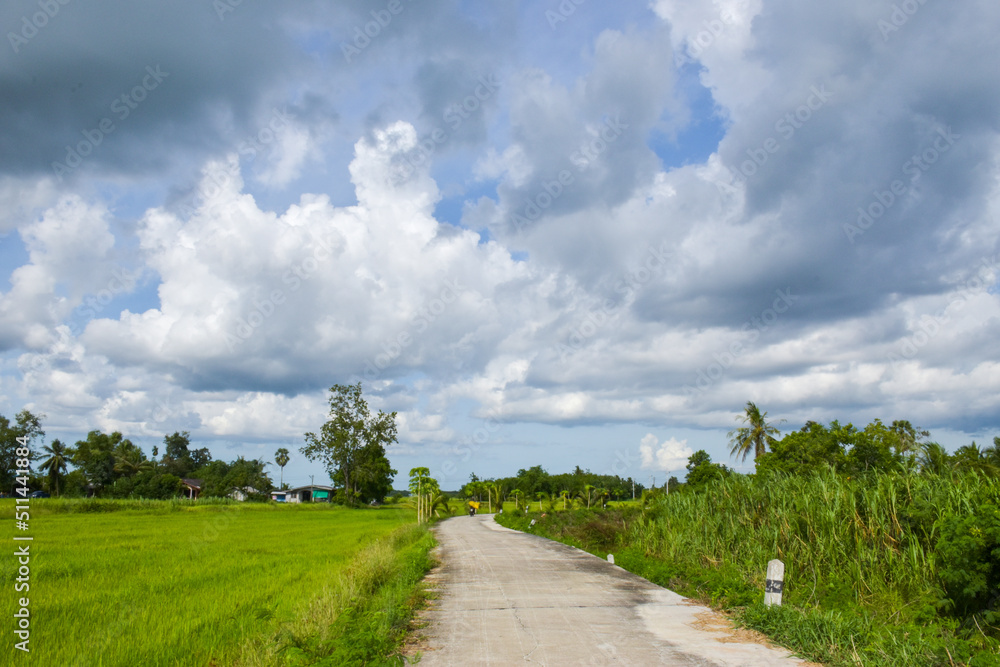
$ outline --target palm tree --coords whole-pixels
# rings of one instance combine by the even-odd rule
[[[128,448],[121,454],[115,456],[114,472],[130,477],[153,468],[153,463],[145,459],[141,451],[136,448]]]
[[[429,512],[433,512],[440,519],[442,511],[450,516],[454,514],[454,509],[450,503],[450,498],[438,490],[433,496],[428,499],[429,505]]]
[[[515,509],[521,509],[522,504],[522,500],[524,496],[524,492],[519,489],[513,489],[509,494],[514,497]]]
[[[546,492],[542,491],[538,491],[535,495],[539,503],[539,512],[543,511],[542,505],[543,501],[549,501],[551,505],[551,499],[550,495]]]
[[[779,433],[778,429],[766,421],[767,412],[762,413],[754,403],[748,401],[745,408],[745,414],[737,417],[748,425],[729,432],[731,451],[731,456],[739,456],[741,453],[743,462],[752,451],[755,459],[764,454],[768,445],[773,445],[777,440],[772,436]]]
[[[71,454],[60,440],[56,439],[48,446],[44,446],[42,450],[51,455],[42,463],[39,469],[41,471],[48,471],[50,483],[50,487],[54,490],[55,495],[59,496],[59,481],[61,474],[67,472],[67,464]]]
[[[280,467],[280,484],[279,488],[284,488],[283,481],[283,469],[288,463],[290,459],[289,452],[286,448],[279,448],[275,454],[275,463]]]
[[[583,487],[586,494],[587,508],[589,509],[591,505],[591,494],[596,489],[594,485],[587,484]]]
[[[920,444],[921,453],[918,458],[921,470],[925,473],[940,475],[944,475],[953,465],[950,456],[942,445],[934,442],[929,442]]]
[[[564,512],[567,508],[567,501],[570,497],[570,492],[567,490],[562,490],[559,495],[563,501],[563,506]]]

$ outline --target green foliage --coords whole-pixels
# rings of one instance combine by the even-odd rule
[[[974,616],[976,622],[987,627],[1000,628],[1000,501],[1000,489],[995,485],[981,487],[980,493],[967,499],[967,506],[960,508],[950,507],[941,517],[936,545],[940,566],[940,577],[955,612],[961,617]]]
[[[746,460],[747,456],[753,453],[755,459],[765,453],[767,446],[775,442],[774,435],[778,434],[778,429],[766,420],[767,412],[761,412],[753,402],[747,402],[743,415],[736,417],[747,425],[729,432],[731,455],[736,456],[742,455],[742,460]]]
[[[396,412],[387,414],[381,411],[372,416],[362,394],[361,382],[355,385],[334,385],[331,389],[329,419],[323,426],[319,436],[311,432],[305,434],[306,445],[299,450],[310,460],[323,462],[332,481],[342,484],[348,502],[376,500],[380,501],[390,492],[392,478],[397,472],[391,468],[384,449],[396,441]]]
[[[695,491],[703,489],[710,483],[723,478],[731,472],[724,465],[713,463],[709,454],[704,450],[699,450],[690,457],[687,466],[688,472],[684,486],[685,490]]]
[[[88,432],[86,440],[77,441],[71,453],[71,460],[74,466],[81,470],[86,478],[90,487],[99,493],[105,488],[113,484],[116,478],[116,457],[127,456],[136,450],[135,445],[120,433],[116,431],[110,434],[105,434],[98,430]]]
[[[209,464],[212,459],[210,452],[206,447],[190,451],[190,433],[186,431],[171,434],[164,437],[165,452],[160,464],[164,472],[169,473],[181,478],[191,477],[193,472]]]
[[[45,435],[41,427],[41,421],[46,416],[33,414],[27,410],[22,410],[16,415],[14,425],[4,416],[0,414],[0,472],[0,489],[8,493],[12,493],[15,485],[15,474],[18,469],[17,460],[24,457],[18,456],[17,449],[23,449],[24,445],[18,442],[18,438],[26,438],[29,452],[28,461],[33,461],[36,457],[33,447],[33,441]]]

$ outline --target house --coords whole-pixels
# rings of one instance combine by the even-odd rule
[[[308,485],[285,490],[271,491],[271,498],[277,502],[299,503],[306,502],[329,502],[333,496],[334,488],[329,486],[319,485]]]
[[[231,498],[241,502],[247,500],[248,497],[253,494],[261,494],[258,490],[253,487],[248,486],[246,487],[236,488],[229,494]]]
[[[197,499],[199,496],[204,484],[204,480],[192,478],[184,478],[181,480],[182,490],[188,499]]]

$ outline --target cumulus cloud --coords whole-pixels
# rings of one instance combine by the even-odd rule
[[[649,469],[667,472],[675,471],[685,466],[689,458],[694,452],[687,444],[687,439],[678,441],[673,437],[660,444],[658,437],[650,433],[642,438],[639,448],[642,469]]]
[[[466,418],[570,427],[644,423],[670,428],[728,429],[747,399],[790,421],[905,418],[925,426],[980,431],[997,428],[1000,324],[997,215],[1000,211],[1000,82],[991,58],[1000,9],[974,0],[951,6],[925,4],[895,31],[883,27],[892,9],[858,0],[809,6],[793,0],[656,1],[607,10],[595,6],[551,27],[534,5],[471,9],[454,2],[410,7],[348,61],[341,47],[371,15],[363,2],[241,6],[223,18],[172,7],[155,23],[118,2],[97,3],[130,27],[104,39],[101,15],[70,6],[20,52],[0,54],[0,147],[9,158],[0,171],[0,233],[6,229],[0,346],[18,357],[3,391],[68,423],[87,422],[145,433],[183,427],[229,441],[292,437],[323,419],[322,391],[333,382],[363,380],[374,403],[400,413],[401,434],[414,454],[458,440]],[[51,162],[83,140],[148,65],[170,72],[63,182],[51,177]],[[675,465],[688,445],[649,436],[642,442],[643,466]],[[456,128],[445,117],[487,75],[497,88]],[[128,266],[136,285],[112,291],[116,270]],[[11,4],[0,11],[14,26],[24,10]]]

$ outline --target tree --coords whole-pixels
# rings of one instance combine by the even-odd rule
[[[29,463],[37,457],[31,449],[32,441],[37,438],[44,437],[45,433],[41,426],[41,421],[46,415],[35,415],[26,409],[20,411],[15,418],[13,426],[6,417],[0,414],[0,459],[3,467],[0,488],[8,489],[12,492],[15,485],[17,469],[23,469],[18,466],[18,459],[27,459]],[[18,455],[17,449],[28,450],[28,456],[24,457]]]
[[[48,473],[49,479],[49,488],[57,497],[59,494],[59,484],[62,474],[67,471],[67,465],[69,461],[69,453],[66,447],[62,444],[60,440],[54,439],[50,445],[43,447],[43,451],[50,455],[40,466],[39,470]]]
[[[729,470],[724,466],[712,462],[709,454],[704,450],[699,450],[690,457],[686,467],[688,471],[684,487],[688,489],[695,490],[702,488],[710,482],[729,474]]]
[[[429,469],[425,467],[415,467],[410,470],[409,475],[410,482],[409,487],[410,491],[414,494],[418,518],[418,523],[422,523],[429,518],[430,506],[428,499],[437,483],[429,475]]]
[[[756,469],[758,474],[774,471],[789,474],[805,474],[831,466],[838,470],[842,469],[846,461],[845,446],[854,444],[857,439],[857,432],[853,425],[842,426],[836,421],[832,422],[829,428],[814,421],[809,421],[802,429],[790,433],[783,438],[771,444],[770,451],[756,459]]]
[[[211,462],[212,458],[207,447],[192,451],[189,449],[190,443],[190,432],[184,431],[164,436],[165,452],[160,464],[167,472],[181,478],[190,476],[192,472],[201,468]]]
[[[379,412],[373,416],[362,396],[361,382],[354,385],[335,385],[331,388],[329,420],[324,424],[319,435],[310,432],[305,434],[306,445],[299,450],[312,461],[322,461],[332,481],[342,483],[347,502],[352,505],[357,497],[367,498],[373,493],[384,489],[383,496],[391,487],[391,477],[396,474],[385,455],[385,447],[396,442],[396,413]]]
[[[284,448],[279,448],[275,454],[275,463],[280,467],[280,483],[279,481],[280,488],[284,488],[283,479],[283,469],[288,463],[290,459],[288,449]]]
[[[748,401],[745,408],[745,414],[737,417],[747,425],[729,432],[732,457],[742,455],[743,462],[752,451],[755,459],[765,454],[767,445],[773,444],[776,440],[773,436],[779,433],[778,429],[766,421],[767,412],[762,413],[754,403]]]
[[[106,435],[97,429],[88,433],[86,440],[77,441],[72,452],[71,460],[73,464],[82,470],[91,488],[97,493],[110,486],[115,482],[116,476],[115,472],[116,456],[128,456],[138,449],[118,431]]]
[[[115,451],[115,459],[114,472],[121,474],[127,477],[132,477],[142,472],[153,469],[153,463],[147,460],[139,448],[126,441],[131,447],[120,448],[121,451]]]

